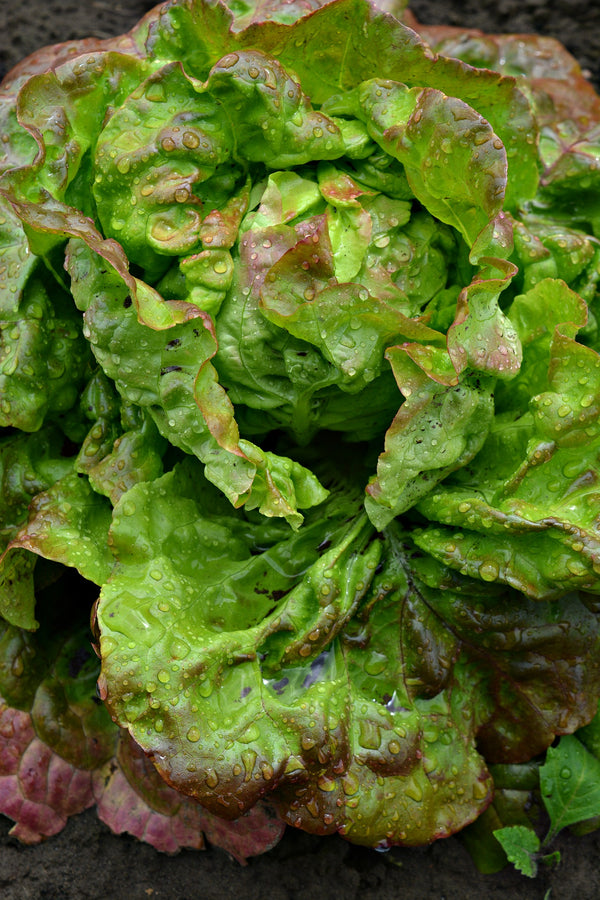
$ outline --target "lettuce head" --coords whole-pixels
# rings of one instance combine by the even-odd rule
[[[0,87],[0,582],[0,687],[5,713],[92,784],[79,806],[96,802],[117,829],[105,768],[114,758],[154,816],[188,816],[188,829],[175,845],[196,846],[190,833],[207,830],[239,856],[268,847],[280,833],[261,811],[266,800],[284,823],[371,846],[420,845],[459,831],[492,803],[496,767],[526,763],[594,718],[600,693],[600,334],[600,100],[561,47],[541,55],[538,40],[410,28],[407,12],[386,13],[366,1],[225,3],[219,0],[167,0],[122,38],[51,47],[21,64]],[[92,603],[97,670],[83,623]],[[250,847],[235,829],[249,820],[259,836]],[[22,835],[46,833],[29,822]]]

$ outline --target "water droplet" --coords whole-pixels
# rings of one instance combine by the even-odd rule
[[[260,730],[258,725],[255,721],[247,727],[243,733],[239,736],[238,740],[242,743],[248,744],[258,740],[260,737]]]
[[[196,133],[189,131],[183,133],[182,142],[185,147],[189,149],[195,149],[199,146],[200,142],[200,138]]]
[[[151,82],[146,86],[145,95],[148,100],[152,102],[163,102],[166,100],[163,82]]]
[[[374,240],[374,245],[378,248],[382,249],[388,246],[390,242],[390,236],[386,234],[378,237]]]
[[[366,719],[360,721],[359,726],[359,735],[358,739],[360,744],[363,748],[375,750],[380,748],[381,742],[381,734],[380,729],[377,724]]]
[[[188,731],[186,736],[189,741],[193,743],[200,741],[201,734],[199,730],[196,726],[192,726]]]
[[[245,774],[244,777],[245,782],[249,782],[251,780],[257,757],[255,750],[246,750],[242,752],[241,756]]]
[[[210,789],[214,789],[218,786],[219,782],[219,777],[217,773],[213,768],[209,768],[206,772],[206,783]],[[188,732],[188,740],[189,738],[190,732]],[[192,731],[192,729],[189,730]]]
[[[238,62],[239,58],[238,53],[232,53],[224,56],[219,62],[219,67],[224,68],[230,68],[234,66]]]
[[[370,656],[364,666],[364,668],[367,674],[375,676],[384,671],[388,664],[388,660],[386,656],[375,651],[372,651]]]
[[[266,781],[273,779],[274,775],[274,770],[272,766],[267,762],[263,762],[260,767],[261,769],[263,779]]]
[[[421,802],[423,798],[423,792],[422,788],[415,780],[407,779],[403,786],[403,790],[404,794],[416,802]]]
[[[567,478],[575,478],[580,474],[582,466],[580,461],[574,461],[566,464],[563,468],[563,475]]]
[[[176,640],[171,643],[170,648],[169,647],[171,656],[175,659],[183,659],[188,655],[190,648],[184,641]]]
[[[21,677],[24,670],[24,666],[22,658],[23,657],[17,656],[14,660],[12,664],[11,669],[12,674],[16,677]]]
[[[353,796],[358,792],[359,788],[359,783],[357,777],[349,773],[343,777],[342,782],[342,787],[343,791],[346,796]]]
[[[486,561],[480,565],[478,572],[483,581],[491,582],[497,579],[499,574],[499,569],[497,564],[492,561]]]

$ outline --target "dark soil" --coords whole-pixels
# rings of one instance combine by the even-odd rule
[[[519,898],[523,900],[599,900],[600,878],[597,862],[600,851],[600,832],[580,839],[565,833],[554,844],[562,856],[560,866],[542,871],[536,880],[529,880],[509,869],[495,875],[480,876],[457,837],[420,850],[394,849],[385,855],[353,846],[337,838],[317,838],[289,829],[277,848],[243,868],[218,850],[167,857],[130,838],[111,834],[92,811],[72,819],[61,834],[37,847],[24,847],[8,835],[12,823],[0,816],[0,897],[4,900],[182,900],[238,900],[304,900],[310,898],[341,900],[483,900],[490,898]],[[410,6],[423,23],[460,25],[498,32],[538,32],[559,38],[600,84],[600,2],[587,0],[499,0],[494,4],[473,0],[415,0]],[[125,31],[154,3],[141,0],[0,0],[0,73],[42,45],[87,36],[105,37]]]

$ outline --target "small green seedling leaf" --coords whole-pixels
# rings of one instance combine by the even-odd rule
[[[550,818],[551,826],[544,843],[548,844],[563,828],[584,821],[600,814],[600,761],[591,754],[575,736],[564,736],[560,741],[557,747],[548,749],[546,761],[540,770],[540,780],[542,797]]]
[[[494,834],[504,850],[509,860],[515,867],[519,871],[526,876],[534,878],[537,874],[537,856],[540,849],[540,841],[536,833],[531,829],[525,826],[515,825],[496,830]]]

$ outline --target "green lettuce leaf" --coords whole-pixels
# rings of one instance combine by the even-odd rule
[[[525,366],[511,387],[512,411],[496,416],[487,441],[478,457],[439,490],[423,499],[417,508],[429,519],[442,524],[423,529],[416,538],[418,545],[453,567],[489,582],[502,581],[538,599],[556,597],[576,587],[597,594],[599,586],[596,471],[600,358],[595,351],[573,339],[584,314],[581,300],[560,283],[544,282],[514,302],[514,317],[525,340]],[[537,390],[524,411],[518,399]],[[547,323],[538,318],[542,298],[549,317]],[[570,309],[572,321],[554,324]]]
[[[184,847],[203,850],[206,836],[212,845],[221,847],[244,864],[246,858],[271,848],[280,839],[284,826],[260,805],[238,823],[227,823],[207,813],[197,803],[168,787],[132,740],[118,729],[95,693],[99,661],[91,646],[84,605],[89,586],[66,573],[53,570],[53,576],[38,594],[44,605],[40,631],[34,635],[3,623],[0,629],[0,689],[3,697],[0,706],[0,811],[16,822],[10,832],[25,843],[36,844],[63,829],[68,818],[96,804],[98,815],[116,834],[126,831],[164,852],[174,853]]]
[[[399,387],[406,398],[386,434],[384,451],[379,457],[376,476],[370,482],[367,489],[366,508],[373,523],[382,529],[397,516],[411,507],[451,472],[469,462],[483,446],[493,417],[492,381],[473,374],[458,376],[446,351],[434,346],[407,345],[389,348],[386,355],[391,364]]]
[[[110,535],[118,564],[102,592],[97,615],[103,664],[100,688],[111,710],[147,752],[168,782],[219,814],[234,818],[262,797],[270,794],[286,821],[317,833],[339,832],[360,843],[418,843],[449,833],[472,819],[490,802],[489,777],[476,748],[485,746],[487,758],[518,761],[546,748],[557,732],[575,727],[592,713],[579,705],[589,683],[592,697],[599,672],[593,661],[598,638],[596,618],[573,596],[547,608],[455,576],[419,554],[396,526],[378,536],[361,509],[359,490],[343,483],[294,536],[226,507],[202,485],[189,461],[156,481],[132,488],[116,506]],[[556,616],[568,630],[570,657],[555,656]],[[532,653],[538,661],[537,677],[523,679],[520,673]],[[391,649],[388,636],[392,630],[400,636]]]

